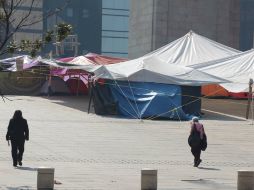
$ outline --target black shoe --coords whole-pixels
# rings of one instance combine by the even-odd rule
[[[13,167],[17,167],[17,163],[15,163],[14,162]]]
[[[196,167],[198,167],[202,161],[203,160],[199,159],[196,164]]]
[[[22,161],[18,161],[18,165],[21,166],[22,166]]]

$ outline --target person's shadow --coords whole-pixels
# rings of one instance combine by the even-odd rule
[[[30,186],[21,186],[19,187],[7,187],[6,186],[7,190],[29,190],[33,188]]]
[[[201,167],[197,167],[198,169],[209,170],[220,171],[220,169],[215,168]]]
[[[26,167],[17,167],[16,169],[30,171],[37,171],[38,168]]]

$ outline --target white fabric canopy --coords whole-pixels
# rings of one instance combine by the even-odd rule
[[[103,66],[99,65],[96,65],[91,61],[85,57],[83,56],[79,56],[75,58],[72,61],[68,62],[64,62],[56,60],[46,59],[40,59],[39,61],[45,64],[47,64],[56,67],[72,69],[82,69],[88,72],[93,72],[99,68]]]
[[[144,56],[145,57],[155,56],[161,60],[167,63],[176,64],[184,66],[188,66],[192,65],[222,58],[234,55],[240,53],[238,50],[231,48],[219,43],[190,31],[189,33],[182,37],[156,50]]]
[[[108,78],[120,80],[124,80],[128,79],[132,81],[136,81],[153,82],[173,84],[190,85],[200,85],[225,82],[224,80],[192,70],[190,71],[188,68],[180,66],[190,66],[194,64],[201,63],[238,54],[240,51],[234,49],[221,44],[190,31],[184,36],[142,57],[132,60],[112,65],[105,66],[105,68],[95,71],[96,75],[102,78]]]
[[[170,64],[166,64],[162,61],[155,57],[150,58],[142,59],[141,58],[130,61],[104,66],[96,70],[95,74],[98,78],[102,78],[118,80],[125,80],[139,82],[150,82],[171,84],[184,85],[194,86],[198,86],[206,84],[218,83],[229,82],[218,77],[213,76],[191,68]]]
[[[183,66],[189,66],[194,64],[201,63],[237,54],[239,53],[239,51],[223,45],[197,34],[191,31],[181,38],[140,58],[120,63],[103,66],[94,65],[82,59],[78,59],[74,60],[69,63],[66,63],[43,61],[54,66],[67,67],[78,69],[83,69],[89,72],[94,72],[96,78],[103,78],[119,80],[126,80],[142,82],[151,82],[171,84],[188,85],[196,86],[208,84],[228,82],[229,81],[201,72]]]
[[[216,76],[223,78],[232,82],[233,83],[220,84],[230,92],[247,92],[248,90],[248,86],[249,80],[250,78],[254,79],[254,49],[247,51],[234,56],[204,63],[199,64],[191,66],[191,67],[210,74]]]

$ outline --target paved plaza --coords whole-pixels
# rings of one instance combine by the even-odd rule
[[[158,190],[181,190],[185,189],[212,190],[227,190],[236,189],[237,184],[237,170],[243,169],[254,170],[254,126],[251,121],[247,121],[235,118],[206,113],[202,121],[205,127],[208,138],[208,150],[202,153],[203,161],[198,169],[193,167],[193,158],[186,140],[189,134],[189,122],[167,121],[143,121],[120,118],[99,116],[92,113],[87,115],[87,97],[49,97],[8,96],[12,101],[0,102],[1,113],[0,118],[1,123],[0,159],[0,189],[14,190],[19,189],[27,190],[36,189],[37,168],[41,166],[55,167],[55,181],[62,183],[54,186],[56,190],[140,190],[140,174],[142,168],[158,169]],[[8,122],[16,109],[21,109],[30,126],[30,141],[26,142],[25,149],[23,167],[13,169],[10,150],[5,139]]]

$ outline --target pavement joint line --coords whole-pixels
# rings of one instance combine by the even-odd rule
[[[206,111],[212,113],[221,115],[234,118],[237,119],[248,121],[253,121],[250,119],[247,120],[246,118],[232,115],[223,113],[210,110],[204,109],[201,110]]]

